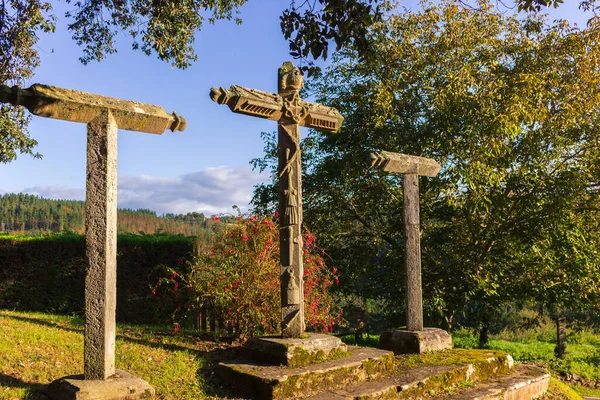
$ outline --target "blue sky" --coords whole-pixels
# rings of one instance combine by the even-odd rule
[[[109,56],[100,63],[94,62],[84,66],[77,59],[83,53],[71,38],[64,15],[66,4],[60,1],[54,11],[58,17],[56,33],[42,37],[38,45],[42,64],[29,84],[42,83],[163,106],[169,112],[176,111],[188,120],[188,128],[183,132],[167,132],[159,135],[119,130],[119,207],[148,208],[161,212],[183,213],[196,211],[208,214],[231,213],[233,203],[247,211],[254,185],[269,178],[250,169],[249,160],[262,156],[263,143],[259,134],[276,130],[276,122],[234,114],[226,107],[212,102],[208,95],[211,87],[235,84],[273,92],[277,90],[277,67],[292,58],[288,55],[288,45],[280,31],[279,16],[290,2],[277,0],[252,0],[241,8],[242,26],[237,26],[233,21],[219,21],[214,25],[206,24],[196,38],[195,48],[200,60],[185,70],[172,69],[169,64],[130,48],[131,42],[125,34],[117,38],[118,53]],[[30,125],[31,136],[40,142],[37,149],[43,156],[42,161],[23,155],[10,164],[0,164],[0,192],[26,192],[50,198],[85,199],[86,126],[81,124],[35,117]],[[555,11],[551,14],[583,22],[584,18],[577,10],[576,1]],[[401,2],[408,7],[416,2]]]

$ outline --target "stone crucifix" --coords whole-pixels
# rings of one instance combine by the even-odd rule
[[[407,330],[412,331],[423,331],[423,317],[421,271],[420,231],[419,210],[419,176],[435,177],[441,168],[437,162],[432,159],[383,151],[377,154],[373,153],[370,155],[372,167],[385,171],[403,174],[403,188],[405,244],[406,308]]]
[[[302,209],[300,126],[335,132],[340,128],[343,118],[336,109],[317,104],[302,101],[298,94],[304,83],[303,73],[290,62],[285,62],[279,70],[278,79],[278,94],[275,94],[234,85],[230,89],[212,88],[210,94],[211,99],[220,104],[227,104],[233,112],[278,121],[278,127],[280,243],[282,331],[283,338],[299,338],[305,330],[304,313],[302,239],[301,235]]]
[[[85,380],[105,380],[115,375],[116,295],[117,201],[117,130],[121,129],[158,134],[162,134],[167,129],[183,131],[188,123],[175,113],[169,114],[162,107],[34,83],[29,89],[0,85],[0,102],[26,107],[33,115],[87,124],[87,160],[85,212],[86,220],[86,269],[85,292],[84,373]],[[119,370],[121,376],[128,373]]]

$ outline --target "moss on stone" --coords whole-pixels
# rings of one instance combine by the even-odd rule
[[[382,375],[383,371],[377,369],[373,360],[365,361],[361,366],[342,368],[324,373],[312,373],[290,376],[285,380],[280,382],[273,389],[273,399],[297,398],[300,391],[303,396],[313,393],[317,393],[322,391],[346,386],[370,378],[374,378]]]
[[[290,367],[300,367],[309,365],[315,363],[319,363],[331,360],[342,358],[349,355],[349,352],[345,351],[340,348],[334,348],[327,354],[321,349],[315,352],[311,352],[301,348],[302,347],[296,347],[293,352],[292,358],[288,359],[287,365]]]
[[[456,365],[458,367],[444,373],[435,375],[413,387],[401,391],[396,398],[405,399],[419,398],[426,394],[439,393],[468,382],[484,380],[493,376],[509,372],[508,354],[499,351],[454,349],[446,351],[420,355],[402,355],[396,357],[398,365],[394,373],[399,374],[410,369],[426,366]]]
[[[499,358],[507,362],[507,354],[501,351],[485,350],[461,349],[454,349],[450,350],[440,351],[420,355],[416,354],[412,354],[398,355],[396,358],[399,365],[403,370],[417,367],[425,365],[461,365],[472,364],[481,361],[486,361],[494,357]]]

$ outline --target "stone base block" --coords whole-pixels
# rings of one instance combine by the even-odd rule
[[[48,398],[52,400],[123,400],[150,399],[154,398],[155,392],[154,388],[145,381],[127,372],[118,369],[115,374],[106,380],[84,380],[83,374],[64,377],[51,383],[45,393]]]
[[[444,350],[453,348],[453,344],[452,339],[449,333],[441,329],[435,328],[426,328],[422,331],[411,331],[396,329],[388,331],[381,335],[380,340],[380,348],[390,350],[397,354],[404,354],[411,353],[422,354],[427,352]]]
[[[348,348],[338,337],[321,334],[307,334],[307,338],[293,338],[267,337],[255,338],[248,340],[244,347],[244,351],[249,359],[260,361],[273,365],[285,365],[291,367],[296,367],[309,365],[313,363],[322,362],[331,359],[339,358],[347,355]]]

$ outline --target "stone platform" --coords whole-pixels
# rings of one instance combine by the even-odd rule
[[[453,349],[453,344],[452,339],[449,333],[439,328],[426,328],[422,331],[412,331],[397,329],[390,330],[382,334],[380,338],[380,348],[393,351],[396,354],[405,354],[410,353],[423,354],[427,352]]]
[[[262,399],[283,399],[303,397],[328,389],[342,387],[353,383],[376,378],[392,372],[394,368],[394,357],[392,352],[377,349],[367,348],[349,347],[346,357],[300,367],[276,366],[254,361],[241,360],[219,363],[217,373],[228,382],[236,386],[244,395]]]
[[[547,388],[549,377],[546,371],[535,366],[521,365],[514,367],[512,358],[503,352],[484,350],[472,350],[456,349],[420,355],[416,354],[395,355],[388,351],[369,348],[348,347],[348,356],[300,367],[278,366],[252,361],[237,360],[219,364],[217,373],[230,384],[238,389],[243,398],[268,399],[293,399],[298,398],[315,400],[385,399],[458,398],[465,400],[485,399],[528,400],[541,396]]]
[[[145,381],[125,371],[117,370],[115,374],[106,380],[84,380],[83,374],[64,377],[51,383],[46,391],[45,395],[51,400],[125,400],[150,399],[154,398],[155,392],[154,388]]]

